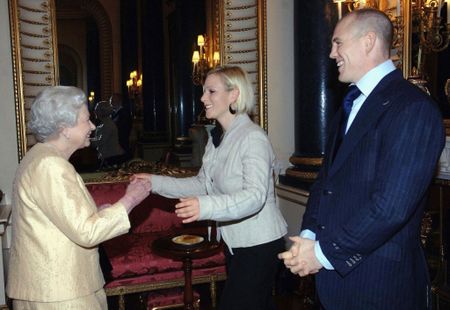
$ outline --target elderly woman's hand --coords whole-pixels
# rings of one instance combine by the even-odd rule
[[[199,201],[197,197],[190,197],[188,198],[180,198],[180,202],[175,205],[176,210],[175,211],[178,217],[185,219],[181,222],[185,223],[189,223],[198,220],[200,215],[200,206]]]
[[[151,182],[151,180],[152,174],[144,173],[135,173],[137,174],[133,174],[130,179],[131,181],[138,180],[145,180]]]
[[[128,213],[143,200],[149,195],[151,189],[151,185],[149,180],[139,179],[133,179],[128,186],[125,194],[120,200],[124,205],[128,212]]]

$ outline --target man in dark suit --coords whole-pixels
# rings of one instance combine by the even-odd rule
[[[420,240],[420,227],[429,185],[432,179],[439,156],[443,148],[445,137],[440,113],[429,96],[405,80],[389,58],[392,39],[392,25],[385,13],[372,9],[362,9],[351,12],[338,22],[333,35],[330,57],[336,60],[340,82],[350,83],[354,97],[345,99],[350,102],[348,120],[341,108],[329,126],[331,130],[327,144],[322,168],[316,181],[311,190],[299,237],[290,237],[293,242],[291,249],[278,255],[291,271],[301,276],[316,273],[316,287],[322,308],[329,309],[424,309],[430,306],[430,282],[425,259]]]

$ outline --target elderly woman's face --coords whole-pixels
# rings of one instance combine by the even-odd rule
[[[89,138],[91,133],[95,128],[94,124],[90,120],[89,112],[86,105],[83,105],[80,110],[78,116],[76,125],[73,127],[66,128],[67,134],[69,138],[68,140],[71,145],[76,149],[83,148],[89,146],[90,142]]]

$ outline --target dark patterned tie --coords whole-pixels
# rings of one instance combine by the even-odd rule
[[[345,135],[345,131],[347,126],[348,119],[353,105],[353,101],[361,95],[361,92],[357,86],[353,84],[353,85],[349,86],[347,93],[344,98],[343,101],[343,113],[341,125],[340,136],[341,140]]]
[[[348,89],[346,94],[343,100],[343,110],[340,127],[339,132],[334,149],[333,154],[333,161],[339,149],[343,139],[345,135],[345,132],[349,116],[350,113],[353,105],[353,101],[361,94],[361,92],[356,85],[351,85]]]

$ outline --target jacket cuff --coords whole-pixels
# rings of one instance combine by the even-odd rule
[[[212,215],[212,210],[210,202],[210,198],[207,196],[199,196],[198,198],[200,210],[199,220],[207,220],[211,219]]]
[[[362,254],[358,253],[350,253],[342,248],[337,241],[320,240],[320,246],[323,253],[330,263],[334,268],[341,276],[345,276],[352,271],[362,262],[363,258]]]

